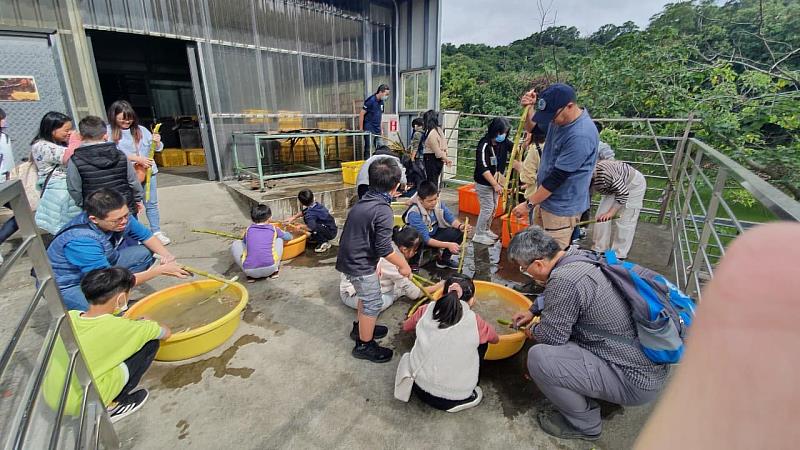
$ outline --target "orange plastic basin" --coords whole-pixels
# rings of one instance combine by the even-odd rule
[[[496,294],[506,302],[519,307],[520,311],[527,310],[531,307],[532,303],[527,297],[520,293],[502,285],[484,281],[475,280],[474,282],[476,289],[476,301],[480,301],[481,295],[490,292]],[[500,334],[500,341],[496,344],[489,344],[485,358],[487,360],[498,360],[507,358],[512,356],[521,350],[524,345],[527,336],[521,331],[516,331],[510,334]],[[442,294],[441,290],[433,294],[434,299],[440,298]],[[496,323],[492,323],[496,330],[503,326]]]
[[[284,243],[284,247],[283,252],[281,259],[283,261],[289,260],[301,255],[305,252],[307,240],[307,234],[303,234],[297,237],[296,237],[291,240]]]
[[[517,218],[512,212],[510,220],[511,224],[511,233],[509,233],[509,214],[503,215],[501,221],[501,243],[503,248],[507,248],[514,235],[529,227],[527,215],[521,218]]]
[[[475,184],[473,183],[458,188],[459,207],[459,211],[477,216],[480,212],[480,206],[476,191],[475,190]],[[504,212],[504,202],[502,197],[499,198],[497,208],[494,217],[500,217]]]

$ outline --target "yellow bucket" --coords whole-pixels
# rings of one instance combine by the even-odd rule
[[[247,304],[249,297],[248,291],[239,283],[232,283],[227,289],[234,289],[241,299],[234,309],[215,321],[199,328],[173,334],[167,340],[162,342],[155,359],[162,361],[176,361],[191,358],[205,353],[223,344],[237,330],[241,317],[241,313]],[[149,311],[157,305],[174,301],[181,296],[190,293],[195,295],[198,291],[206,292],[210,295],[221,286],[220,282],[213,280],[200,280],[173,286],[154,293],[144,298],[135,304],[125,313],[125,317],[132,318],[147,317]]]
[[[305,252],[307,240],[307,234],[303,234],[289,241],[284,243],[284,247],[283,252],[281,259],[283,261],[289,260],[301,255]]]
[[[392,202],[391,204],[394,214],[394,225],[401,227],[405,224],[404,223],[402,215],[408,207],[404,202]]]
[[[521,350],[524,345],[527,336],[521,331],[515,331],[514,333],[508,334],[501,334],[498,344],[489,344],[484,360],[495,360],[504,359],[512,356]],[[476,296],[478,300],[483,293],[492,292],[496,294],[506,302],[518,306],[521,311],[529,309],[532,303],[527,297],[520,293],[502,285],[484,281],[475,280]],[[439,290],[432,296],[436,299],[441,297],[443,291]],[[497,324],[490,324],[497,327],[502,325]]]

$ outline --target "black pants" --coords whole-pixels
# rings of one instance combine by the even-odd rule
[[[318,224],[318,229],[314,230],[310,230],[309,243],[314,244],[321,244],[330,241],[336,237],[336,232],[335,232],[325,225],[321,224]]]
[[[140,350],[124,361],[128,369],[129,377],[127,382],[120,393],[114,400],[118,402],[124,402],[128,396],[136,387],[139,383],[142,377],[151,365],[155,357],[160,345],[159,340],[150,340]]]
[[[414,383],[412,391],[421,401],[436,409],[445,411],[457,406],[472,401],[471,396],[463,400],[450,400],[435,396],[425,391]],[[478,346],[478,351],[481,363],[488,348],[488,344],[482,344]]]
[[[454,242],[460,245],[463,239],[463,232],[462,232],[456,228],[449,227],[447,228],[441,228],[437,229],[436,233],[430,234],[431,238],[444,242]],[[449,260],[452,254],[448,249],[442,249],[441,260]]]
[[[365,160],[372,156],[372,145],[373,135],[369,134],[364,136],[364,152],[363,159]]]
[[[438,158],[433,154],[423,154],[424,162],[426,173],[427,181],[431,181],[438,186],[439,184],[439,179],[443,169],[444,164],[442,160]]]

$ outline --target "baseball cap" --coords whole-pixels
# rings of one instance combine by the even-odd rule
[[[557,83],[550,86],[539,94],[537,102],[534,106],[535,110],[533,121],[539,124],[547,125],[552,121],[559,109],[567,105],[568,103],[576,101],[576,92],[571,86],[561,83]]]

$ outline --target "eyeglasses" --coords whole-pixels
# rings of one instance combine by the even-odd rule
[[[126,215],[116,219],[98,219],[98,220],[114,225],[120,225],[128,221],[129,216],[127,213]]]
[[[528,269],[536,260],[532,261],[531,262],[531,263],[526,266],[519,266],[519,269],[520,273],[532,279],[533,279],[533,277],[528,271]]]

